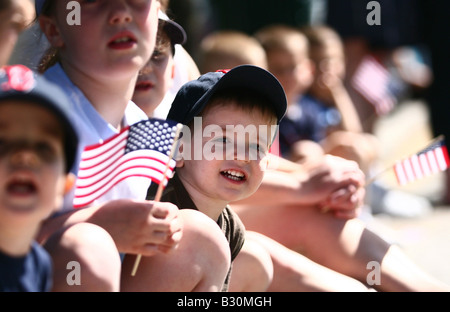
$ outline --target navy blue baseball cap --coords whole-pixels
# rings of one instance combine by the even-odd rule
[[[161,9],[158,14],[158,17],[161,22],[162,20],[162,26],[164,27],[164,31],[166,32],[172,43],[173,44],[179,44],[183,45],[186,42],[187,38],[186,32],[182,26],[169,18]]]
[[[277,117],[277,123],[279,123],[286,113],[287,105],[286,95],[282,86],[275,76],[268,71],[260,67],[252,65],[241,65],[229,70],[220,70],[216,72],[210,72],[201,76],[196,80],[191,81],[183,85],[179,90],[173,102],[167,118],[184,124],[186,125],[201,113],[210,99],[217,91],[232,88],[248,88],[262,95],[269,100],[272,104]]]
[[[57,86],[40,75],[23,65],[13,65],[0,68],[0,106],[2,101],[11,100],[16,100],[30,102],[34,103],[50,110],[56,115],[62,126],[64,133],[64,148],[66,160],[66,172],[69,172],[74,164],[77,152],[79,137],[74,120],[70,111],[70,103],[65,93]]]
[[[44,5],[47,0],[35,0],[35,6],[36,14],[38,17],[41,13]]]

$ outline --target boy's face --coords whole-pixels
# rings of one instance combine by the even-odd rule
[[[297,45],[295,40],[289,43],[286,50],[282,49],[273,50],[267,53],[268,67],[269,71],[275,75],[282,85],[285,91],[287,97],[290,102],[294,100],[298,95],[305,92],[310,86],[313,80],[313,69],[311,60],[309,59],[306,47],[302,48],[302,42],[297,42]]]
[[[316,64],[316,75],[319,77],[325,74],[329,74],[334,76],[340,79],[344,79],[345,73],[345,60],[344,51],[343,47],[341,43],[333,39],[328,39],[326,46],[322,48],[316,48],[312,49],[311,57]]]
[[[68,177],[65,173],[65,160],[63,146],[63,130],[56,116],[48,110],[31,103],[12,101],[5,101],[0,104],[0,222],[2,226],[20,226],[36,224],[45,218],[62,205],[62,199],[67,187]]]
[[[113,0],[79,1],[80,10],[67,10],[69,0],[59,1],[53,1],[55,8],[55,16],[49,17],[40,15],[41,26],[51,44],[59,49],[62,62],[64,66],[69,67],[93,77],[101,77],[111,79],[124,77],[124,75],[136,74],[139,69],[143,67],[150,57],[154,49],[158,24],[157,12],[160,6],[159,2],[155,0]],[[70,25],[67,21],[78,16],[80,25]]]
[[[132,100],[149,116],[152,116],[155,109],[162,101],[165,95],[172,85],[174,76],[174,63],[170,44],[162,45],[156,48],[150,60],[140,72],[138,78]]]
[[[16,43],[19,35],[24,28],[31,22],[34,16],[34,8],[30,0],[15,0],[13,3],[11,8],[0,12],[0,38],[1,42],[0,49],[0,66],[3,66],[7,64]]]
[[[251,112],[241,108],[233,102],[227,102],[222,105],[209,107],[204,112],[202,119],[202,135],[200,136],[196,128],[192,129],[192,141],[200,139],[203,152],[200,161],[196,159],[194,148],[199,145],[195,142],[190,142],[192,151],[191,160],[186,160],[186,155],[182,155],[184,159],[177,163],[177,173],[190,194],[196,194],[205,199],[216,201],[222,208],[230,202],[248,197],[256,191],[262,182],[264,171],[267,167],[267,157],[272,139],[274,117],[269,116],[256,109]],[[252,129],[264,129],[269,131],[250,132]]]

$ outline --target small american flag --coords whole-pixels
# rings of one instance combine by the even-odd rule
[[[395,98],[389,89],[389,82],[390,74],[373,56],[369,55],[364,57],[354,75],[351,82],[354,89],[367,99],[374,107],[379,116],[385,115],[391,111],[397,103]]]
[[[79,208],[89,205],[119,182],[132,176],[145,177],[159,184],[164,180],[163,186],[167,185],[167,180],[172,177],[175,162],[171,153],[176,143],[179,124],[173,121],[153,118],[139,122],[125,128],[119,133],[104,142],[86,147],[82,154],[75,188],[74,207]]]
[[[400,185],[404,185],[427,176],[446,170],[449,165],[449,155],[443,138],[441,139],[437,139],[427,147],[419,152],[403,160],[397,162],[394,166],[394,170],[397,180]]]

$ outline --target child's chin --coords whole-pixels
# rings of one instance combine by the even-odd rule
[[[7,209],[12,212],[21,213],[30,213],[35,211],[38,209],[37,204],[37,198],[33,196],[34,197],[30,196],[26,198],[15,198],[10,200],[7,206]]]

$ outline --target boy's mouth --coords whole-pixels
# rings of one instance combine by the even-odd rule
[[[142,81],[137,83],[135,87],[135,91],[147,91],[153,88],[154,84],[148,81]]]
[[[108,46],[113,49],[117,49],[120,50],[124,49],[128,49],[132,47],[137,43],[137,39],[129,32],[121,32],[115,36],[109,41]]]
[[[38,186],[33,179],[22,175],[21,176],[17,176],[11,179],[6,185],[6,191],[12,196],[16,198],[25,198],[36,195],[38,191]]]
[[[241,181],[245,181],[246,179],[246,177],[244,173],[239,171],[233,170],[224,170],[226,171],[221,171],[220,174],[228,179],[239,182]]]

